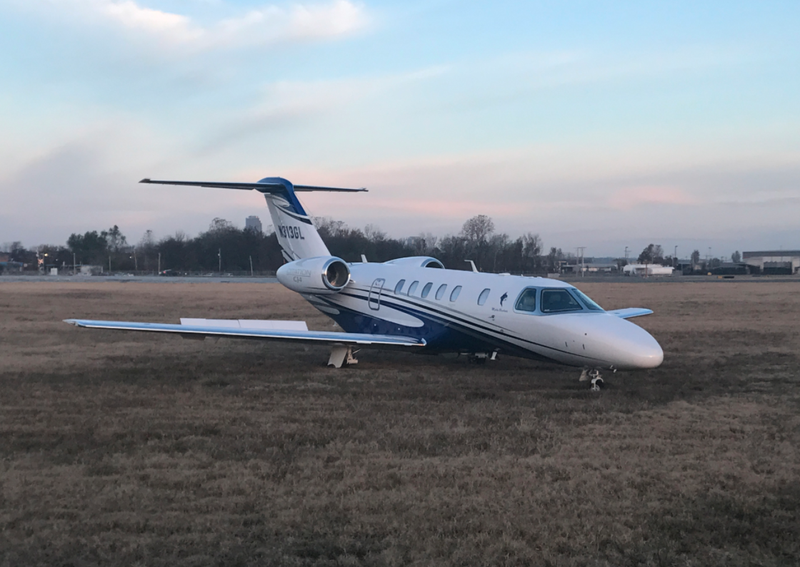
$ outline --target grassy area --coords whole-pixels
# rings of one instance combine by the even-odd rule
[[[589,393],[577,370],[504,357],[481,367],[464,360],[363,350],[358,366],[340,370],[326,368],[325,348],[240,341],[199,342],[142,334],[81,330],[59,322],[70,317],[175,322],[179,316],[242,318],[303,318],[311,328],[331,329],[331,322],[279,285],[143,283],[0,283],[0,565],[470,565],[796,565],[800,550],[800,395],[797,390],[800,343],[798,283],[591,284],[582,287],[605,307],[647,306],[657,313],[640,321],[665,347],[665,365],[653,371],[609,374],[602,394]]]

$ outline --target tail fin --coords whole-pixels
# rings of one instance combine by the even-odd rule
[[[356,189],[294,185],[287,180],[279,177],[262,178],[258,183],[169,181],[144,179],[139,183],[165,184],[247,190],[256,190],[264,194],[269,209],[273,224],[284,258],[289,261],[318,256],[330,256],[329,251],[319,235],[310,218],[297,198],[295,191],[329,191],[352,192],[367,191],[363,188]]]

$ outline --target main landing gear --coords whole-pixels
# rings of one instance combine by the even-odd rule
[[[353,365],[358,363],[358,360],[354,356],[357,351],[353,351],[352,347],[341,345],[334,345],[331,352],[328,363],[328,366],[333,366],[336,368],[340,368],[344,365]]]
[[[579,381],[583,382],[586,381],[591,381],[590,391],[599,392],[604,386],[604,382],[599,369],[595,368],[583,368]],[[616,371],[616,369],[612,369],[612,373]]]
[[[469,362],[473,364],[485,364],[487,360],[496,360],[498,350],[495,350],[490,353],[486,352],[479,352],[469,353],[468,358]]]

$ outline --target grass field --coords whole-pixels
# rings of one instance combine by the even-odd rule
[[[315,329],[332,329],[331,322],[279,285],[102,283],[0,283],[0,565],[632,565],[797,565],[800,557],[800,283],[700,283],[590,284],[581,287],[606,308],[641,306],[653,308],[656,315],[636,320],[662,342],[666,362],[654,371],[607,374],[606,389],[598,395],[577,381],[579,370],[503,357],[484,366],[468,365],[467,360],[362,350],[357,367],[326,369],[326,348],[241,341],[189,341],[174,337],[77,329],[60,321],[69,317],[174,322],[181,316],[220,318],[303,318]]]

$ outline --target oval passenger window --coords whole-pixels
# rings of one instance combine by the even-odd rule
[[[432,282],[428,282],[423,288],[421,295],[422,298],[426,298],[430,292],[433,286]]]

